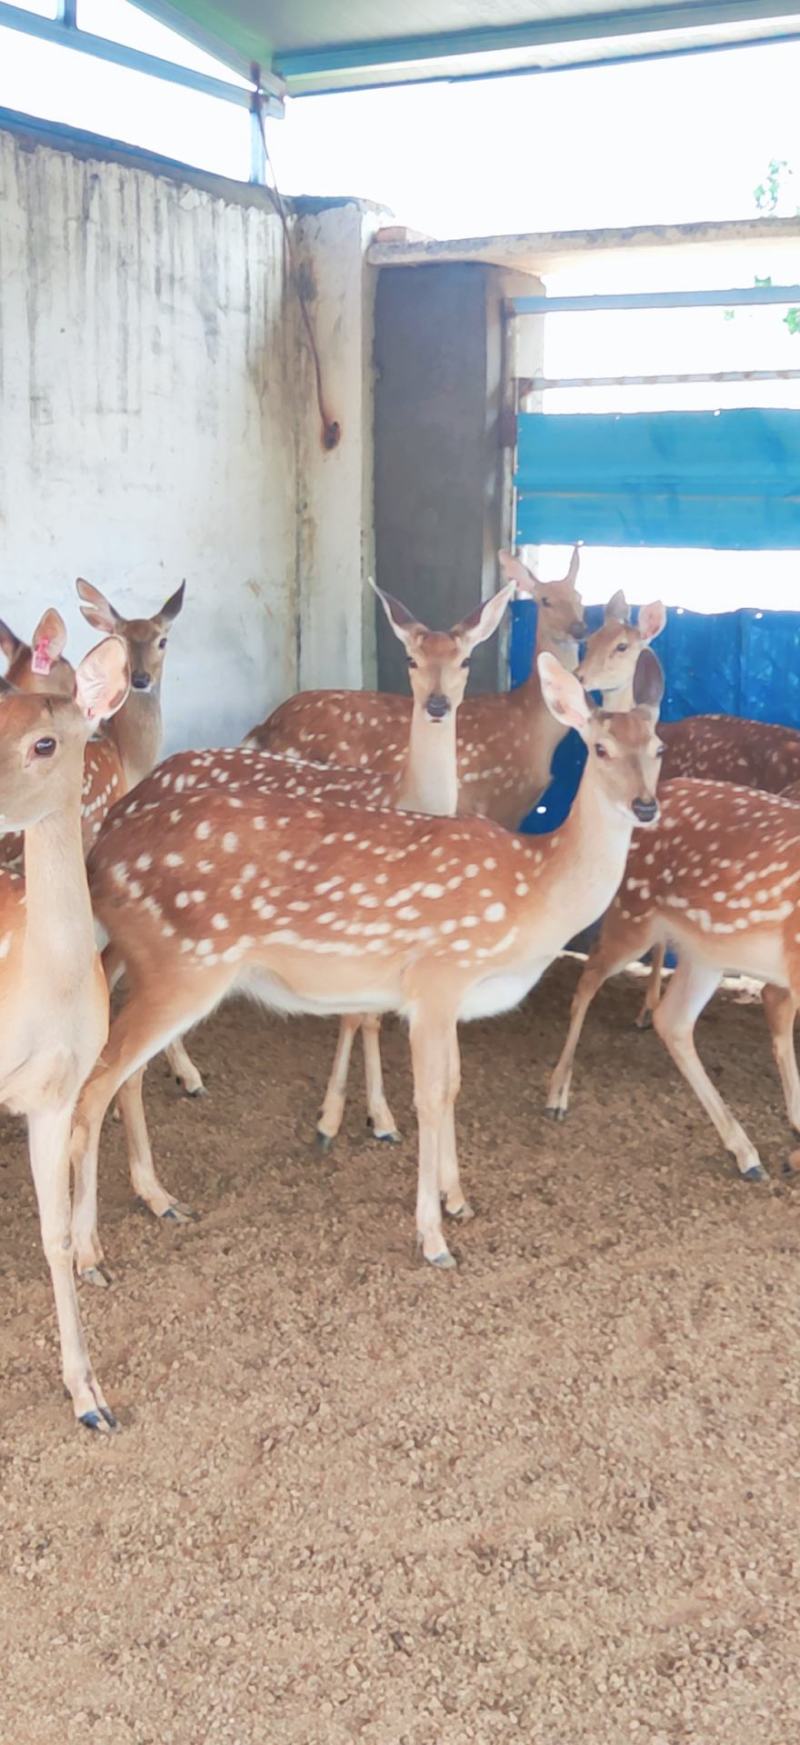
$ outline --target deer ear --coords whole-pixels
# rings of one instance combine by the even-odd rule
[[[100,591],[82,578],[77,578],[76,587],[81,603],[81,611],[83,616],[93,627],[110,635],[114,634],[122,621],[115,609]]]
[[[510,600],[514,594],[516,585],[512,580],[453,628],[450,634],[455,638],[462,640],[466,647],[470,649],[487,640],[496,632],[503,618]]]
[[[623,623],[629,623],[629,611],[624,590],[618,589],[608,602],[604,610],[604,622],[611,620]]]
[[[579,680],[571,673],[567,671],[555,657],[548,653],[541,653],[538,658],[537,666],[544,699],[549,711],[562,726],[573,728],[583,735],[593,713]]]
[[[62,655],[67,639],[67,631],[63,620],[57,610],[51,608],[44,613],[33,633],[31,669],[34,673],[46,676]]]
[[[369,577],[369,583],[382,605],[391,628],[400,641],[407,647],[409,632],[413,629],[425,629],[401,601],[378,587],[373,578]]]
[[[513,554],[505,550],[499,550],[498,557],[501,570],[507,582],[513,583],[525,596],[535,597],[535,589],[539,585],[535,574]]]
[[[119,636],[109,636],[88,653],[78,665],[75,675],[75,700],[87,723],[94,724],[113,715],[125,701],[130,687],[130,673],[126,643]]]
[[[184,603],[185,579],[179,587],[169,598],[156,616],[159,621],[164,624],[170,624],[179,614]]]
[[[666,621],[666,609],[662,602],[656,601],[640,608],[638,618],[638,628],[643,642],[647,644],[653,640],[663,631]]]
[[[4,622],[0,619],[0,647],[10,666],[19,652],[24,646],[19,639]]]
[[[580,566],[580,548],[577,543],[573,549],[566,579],[574,585],[577,579]]]
[[[659,660],[650,648],[646,647],[639,654],[633,680],[633,693],[635,706],[643,708],[657,720],[665,686],[664,675]]]

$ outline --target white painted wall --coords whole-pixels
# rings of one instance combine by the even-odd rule
[[[150,614],[185,576],[186,604],[172,634],[164,687],[166,748],[233,742],[299,684],[362,683],[365,627],[373,622],[363,583],[371,558],[371,297],[362,254],[379,217],[353,202],[302,219],[303,259],[318,293],[317,321],[329,398],[344,431],[339,450],[324,456],[319,444],[310,365],[293,298],[286,293],[280,227],[263,194],[180,171],[172,174],[86,143],[63,149],[32,136],[0,131],[0,615],[27,638],[43,606],[57,604],[69,624],[69,654],[78,656],[93,640],[75,604],[74,579],[80,573],[103,589],[126,616]]]

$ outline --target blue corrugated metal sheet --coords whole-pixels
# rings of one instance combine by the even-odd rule
[[[680,548],[747,549],[800,549],[800,412],[792,409],[739,409],[721,412],[606,414],[521,414],[518,423],[518,504],[516,537],[519,544],[641,545]]]

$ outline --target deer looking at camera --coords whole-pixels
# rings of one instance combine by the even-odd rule
[[[198,793],[176,783],[193,772],[192,753],[171,760],[171,788],[147,801],[135,793],[116,807],[91,855],[90,878],[95,912],[128,966],[130,993],[81,1102],[73,1139],[78,1265],[101,1264],[94,1193],[97,1148],[104,1111],[119,1091],[135,1189],[156,1209],[169,1198],[154,1172],[141,1097],[143,1071],[152,1054],[238,989],[285,1013],[398,1012],[409,1019],[419,1138],[418,1234],[425,1258],[438,1267],[454,1265],[442,1229],[442,1202],[456,1220],[471,1216],[459,1182],[454,1117],[459,1075],[457,1022],[507,1010],[521,1001],[574,931],[605,911],[622,876],[634,826],[657,817],[658,742],[654,730],[664,680],[650,650],[640,656],[634,710],[619,716],[592,708],[576,678],[547,653],[538,660],[543,695],[560,725],[581,732],[590,756],[568,821],[549,837],[524,838],[484,820],[436,818],[259,793],[250,780],[252,752],[229,753],[223,779]]]
[[[375,588],[392,629],[406,649],[413,700],[409,741],[404,761],[388,776],[361,771],[333,770],[242,748],[238,754],[213,752],[194,754],[190,771],[173,777],[176,760],[169,760],[139,787],[142,804],[172,788],[175,792],[212,786],[226,778],[230,759],[236,758],[238,768],[247,763],[249,779],[261,793],[282,792],[300,798],[323,799],[439,815],[454,815],[457,797],[456,754],[456,716],[466,688],[472,652],[498,630],[514,588],[511,582],[448,632],[435,632],[415,619],[399,601]],[[376,1139],[395,1142],[399,1137],[384,1091],[379,1039],[380,1016],[370,1012],[341,1018],[336,1056],[317,1127],[318,1143],[326,1150],[338,1133],[343,1116],[349,1063],[355,1036],[362,1029],[366,1075],[368,1123]],[[203,1085],[199,1073],[182,1048],[183,1063]],[[113,951],[105,960],[112,977],[117,967]],[[167,1206],[161,1215],[178,1216]],[[238,791],[235,780],[228,791]]]
[[[549,784],[552,756],[565,731],[545,705],[538,669],[538,655],[549,652],[570,672],[578,665],[578,645],[586,634],[582,603],[576,588],[580,555],[576,547],[565,579],[543,584],[516,557],[501,551],[500,564],[506,580],[535,599],[538,608],[536,648],[530,678],[511,692],[467,698],[458,714],[458,814],[486,816],[512,829],[520,823]],[[365,767],[390,777],[406,756],[411,709],[408,698],[382,693],[321,691],[301,693],[281,705],[263,724],[250,732],[246,742],[275,753],[356,769]]]
[[[0,679],[0,815],[10,828],[24,831],[24,876],[0,869],[0,996],[9,1021],[0,1025],[0,1104],[27,1119],[30,1154],[45,1253],[51,1272],[60,1337],[63,1375],[77,1418],[90,1429],[107,1430],[116,1426],[88,1358],[76,1296],[71,1231],[69,1144],[72,1117],[79,1089],[99,1056],[108,1032],[108,992],[95,941],[81,837],[80,804],[84,747],[98,720],[110,717],[123,703],[130,683],[125,647],[119,638],[108,638],[81,661],[74,675],[74,696],[22,693]]]
[[[641,607],[636,624],[632,622],[624,591],[618,590],[605,607],[603,625],[588,638],[583,658],[578,666],[576,675],[586,691],[602,693],[603,708],[617,710],[626,710],[633,706],[633,685],[639,654],[661,634],[666,622],[666,609],[660,600]]]

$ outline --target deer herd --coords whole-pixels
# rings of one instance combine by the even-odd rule
[[[613,595],[600,629],[589,635],[578,590],[578,549],[563,580],[543,583],[509,553],[499,554],[504,586],[447,633],[428,629],[391,596],[375,591],[407,658],[411,697],[330,690],[293,696],[233,749],[181,751],[162,762],[161,679],[170,631],[184,603],[182,586],[152,618],[126,619],[88,582],[77,582],[82,614],[104,638],[72,669],[60,613],[46,611],[27,645],[0,623],[0,646],[9,664],[0,691],[0,985],[7,1016],[0,1032],[0,1103],[27,1119],[31,1165],[56,1303],[64,1380],[79,1421],[98,1432],[117,1426],[87,1355],[76,1281],[108,1282],[97,1219],[98,1154],[103,1117],[115,1101],[124,1125],[133,1188],[159,1219],[188,1216],[155,1170],[142,1097],[146,1065],[161,1049],[189,1095],[204,1089],[182,1038],[226,996],[244,992],[278,1013],[336,1015],[340,1034],[316,1132],[328,1147],[341,1125],[353,1041],[362,1032],[368,1120],[377,1139],[399,1138],[381,1078],[380,1019],[395,1012],[408,1021],[418,1137],[417,1235],[424,1259],[439,1270],[454,1267],[444,1224],[473,1216],[460,1181],[456,1137],[460,1021],[508,1011],[526,995],[570,940],[596,921],[602,925],[576,988],[567,1040],[548,1087],[547,1111],[566,1116],[576,1051],[588,1005],[607,977],[649,952],[654,954],[644,1010],[748,1181],[765,1175],[758,1153],[710,1080],[694,1047],[695,1021],[728,970],[758,978],[790,1123],[800,1129],[800,1085],[792,1040],[800,972],[800,732],[716,716],[658,726],[664,676],[650,645],[665,626],[664,606],[644,605],[633,623],[623,593]],[[465,698],[473,649],[498,631],[513,595],[537,602],[536,648],[529,680],[509,693]],[[548,835],[523,835],[518,828],[549,784],[553,752],[570,728],[581,736],[588,755],[568,820]],[[679,963],[661,997],[662,958],[670,946]],[[125,993],[110,1019],[109,992],[119,982]]]

